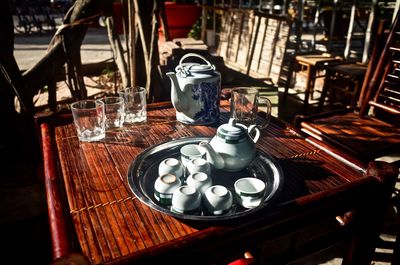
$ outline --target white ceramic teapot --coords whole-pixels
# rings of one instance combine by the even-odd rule
[[[176,116],[178,121],[187,124],[210,124],[219,121],[219,102],[221,79],[220,74],[211,63],[202,56],[194,53],[188,53],[182,57],[178,65],[175,69],[176,72],[169,72],[165,74],[171,79],[171,100],[173,105],[176,110]],[[205,64],[191,63],[183,63],[183,61],[191,57],[196,57],[201,59],[207,63]]]
[[[248,128],[242,124],[236,123],[235,119],[231,118],[227,124],[224,124],[218,127],[217,134],[213,137],[209,143],[205,141],[200,142],[199,144],[206,152],[207,161],[218,169],[223,169],[227,171],[234,172],[239,171],[247,167],[255,157],[256,151],[255,143],[259,140],[260,133],[259,129],[254,125],[249,126]],[[252,138],[253,130],[255,134]]]

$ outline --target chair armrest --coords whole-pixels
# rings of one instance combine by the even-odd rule
[[[336,115],[341,115],[346,113],[358,111],[358,109],[354,108],[345,108],[347,109],[342,109],[329,111],[316,114],[308,115],[296,115],[293,123],[296,128],[301,128],[301,123],[303,122],[307,122],[312,121],[318,119],[324,118]]]
[[[51,238],[53,257],[55,259],[59,258],[68,254],[71,252],[71,246],[68,239],[68,233],[66,227],[68,227],[64,223],[65,218],[61,201],[61,192],[57,172],[54,152],[52,144],[53,139],[52,138],[50,129],[48,124],[41,124],[42,147],[45,181],[45,189],[47,201],[49,221],[49,224],[51,232]]]
[[[52,252],[53,260],[54,264],[65,264],[62,262],[76,261],[80,261],[82,265],[91,263],[87,259],[81,252],[72,223],[68,210],[65,206],[66,202],[64,195],[64,191],[61,184],[63,180],[59,174],[58,161],[56,150],[56,146],[54,134],[54,124],[62,124],[72,119],[72,115],[68,114],[52,115],[40,118],[36,120],[36,124],[39,125],[43,160],[44,180],[50,231]]]

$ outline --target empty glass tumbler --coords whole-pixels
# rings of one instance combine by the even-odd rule
[[[119,95],[124,98],[125,102],[125,123],[131,123],[142,122],[147,120],[146,101],[146,89],[142,87],[136,87],[130,87],[123,89],[119,91]]]
[[[235,118],[236,122],[246,125],[247,127],[251,125],[256,125],[261,129],[265,128],[268,124],[270,119],[272,105],[268,98],[264,97],[260,97],[258,89],[253,87],[239,87],[237,88],[233,88],[231,92],[231,101],[230,106],[231,114],[231,118]],[[257,123],[257,116],[259,112],[264,119],[261,123]],[[258,110],[262,110],[260,113]]]
[[[79,140],[89,142],[94,141],[98,141],[105,138],[105,111],[104,104],[101,100],[96,100],[86,99],[71,104],[71,107],[74,123],[76,127]]]
[[[107,97],[100,99],[104,104],[105,108],[106,122],[106,127],[107,129],[118,128],[122,127],[124,122],[125,112],[124,99],[121,97],[110,96],[112,97]]]

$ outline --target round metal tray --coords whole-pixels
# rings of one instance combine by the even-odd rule
[[[211,177],[214,185],[218,184],[226,186],[230,190],[234,196],[233,205],[230,211],[224,215],[214,216],[203,212],[199,215],[192,215],[182,214],[171,211],[171,207],[160,204],[154,197],[154,183],[158,175],[158,167],[161,161],[168,157],[172,157],[180,159],[180,148],[187,144],[197,144],[201,141],[210,140],[210,138],[200,137],[190,137],[166,142],[159,144],[147,149],[138,156],[131,164],[128,173],[128,182],[132,191],[143,203],[156,210],[162,212],[180,219],[202,221],[232,220],[255,212],[269,205],[274,198],[278,195],[282,187],[283,181],[282,171],[276,161],[267,154],[258,149],[256,157],[246,169],[238,172],[229,172],[221,170],[212,170]],[[233,185],[236,180],[243,177],[256,177],[266,182],[267,188],[264,199],[260,205],[252,209],[248,209],[243,207],[237,203]]]

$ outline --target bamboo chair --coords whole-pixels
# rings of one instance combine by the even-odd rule
[[[226,66],[234,72],[230,73],[225,73],[224,85],[230,87],[247,85],[251,82],[257,83],[261,86],[273,86],[281,82],[282,76],[281,70],[285,64],[285,57],[287,50],[287,45],[290,34],[291,26],[292,21],[286,16],[268,14],[249,9],[238,9],[230,8],[222,12],[221,21],[221,28],[216,53],[223,58]]]
[[[345,63],[334,65],[329,66],[325,69],[326,73],[323,87],[316,112],[319,113],[323,110],[326,98],[329,93],[329,108],[333,109],[336,103],[340,102],[341,107],[355,107],[357,103],[357,98],[359,95],[363,81],[366,75],[367,65],[357,62],[352,63]]]
[[[299,127],[304,132],[310,136],[335,146],[365,162],[382,159],[382,157],[391,158],[395,152],[399,152],[400,148],[400,56],[400,32],[399,11],[393,24],[382,52],[377,63],[370,63],[368,67],[366,77],[363,84],[363,88],[366,88],[365,93],[362,92],[360,96],[361,108],[327,112],[306,117],[302,116],[297,116],[295,120],[295,126]],[[393,255],[393,264],[400,264],[400,227],[398,227]],[[400,213],[400,193],[398,190],[392,198],[392,205],[397,208],[397,212]],[[400,161],[394,161],[397,165]]]
[[[332,64],[326,67],[326,76],[316,112],[319,113],[323,110],[326,98],[329,93],[329,106],[331,110],[336,102],[340,102],[343,107],[353,107],[357,106],[359,96],[361,92],[364,79],[367,75],[368,61],[367,62],[368,54],[368,47],[365,47],[362,61],[346,60],[337,64]],[[374,66],[379,57],[384,45],[384,29],[388,20],[380,20],[376,26],[377,29],[374,38],[373,48],[369,62]],[[366,34],[365,41],[365,45],[369,47],[368,41],[371,37],[371,34]]]
[[[345,105],[355,106],[367,68],[367,59],[369,52],[371,33],[371,28],[373,25],[376,3],[360,3],[357,1],[351,0],[341,2],[340,9],[337,3],[332,3],[332,12],[331,25],[329,39],[327,46],[329,56],[323,55],[315,50],[315,43],[314,43],[312,52],[305,55],[296,56],[296,64],[304,65],[308,65],[308,69],[314,68],[315,73],[307,76],[303,112],[306,112],[309,97],[313,98],[313,86],[317,77],[324,77],[324,83],[318,103],[317,114],[321,111],[324,105],[326,98],[329,92],[329,101],[331,108],[336,99],[336,95],[342,96],[342,104]],[[342,38],[334,37],[334,32],[341,32],[339,24],[343,27],[344,22],[338,24],[336,21],[337,11],[341,14],[345,12],[350,16],[347,28],[347,36]],[[362,55],[362,61],[351,57],[349,51],[353,48],[360,49],[360,42],[364,43],[364,47]],[[342,52],[338,53],[338,43],[333,47],[333,41],[345,44]],[[307,62],[304,57],[310,56],[315,58],[312,64]],[[285,101],[290,86],[286,86],[283,100]],[[363,35],[364,42],[360,40]],[[359,27],[354,27],[356,23]],[[361,25],[365,22],[365,26]],[[319,71],[319,74],[314,74]]]
[[[299,127],[302,131],[313,137],[338,147],[348,153],[365,162],[367,162],[399,150],[400,144],[400,129],[399,125],[400,109],[400,48],[398,44],[400,40],[399,27],[399,13],[398,13],[390,31],[381,55],[377,64],[370,63],[367,71],[372,75],[371,79],[367,76],[365,80],[366,91],[360,95],[361,109],[349,109],[329,112],[307,116],[297,116],[295,120],[295,126]]]

